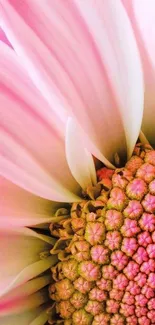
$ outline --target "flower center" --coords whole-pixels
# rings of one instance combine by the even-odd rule
[[[135,149],[133,155],[124,168],[110,170],[104,167],[97,172],[98,182],[96,187],[88,188],[81,203],[73,203],[69,213],[65,208],[58,211],[64,213],[64,218],[57,222],[50,225],[51,234],[58,240],[50,253],[58,255],[58,263],[51,268],[53,281],[49,288],[49,295],[53,302],[49,324],[82,325],[104,325],[108,324],[115,325],[130,325],[143,324],[147,325],[154,324],[155,316],[155,152],[150,146],[138,144]]]

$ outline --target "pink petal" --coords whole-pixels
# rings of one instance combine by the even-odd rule
[[[88,185],[92,185],[93,179],[95,184],[96,182],[96,175],[95,166],[91,155],[89,155],[88,151],[83,146],[83,141],[80,128],[75,121],[71,118],[70,117],[67,124],[66,139],[66,155],[69,167],[73,176],[83,189],[86,189]]]
[[[125,130],[128,152],[128,156],[130,156],[132,152],[139,133],[142,119],[143,109],[143,82],[141,64],[138,49],[132,29],[132,27],[124,9],[120,1],[115,2],[112,0],[107,1],[105,0],[92,1],[95,10],[96,9],[100,19],[96,20],[90,21],[87,14],[87,7],[84,2],[76,1],[84,17],[87,21],[89,28],[94,35],[99,52],[100,51],[102,59],[105,65],[105,69],[118,105]],[[100,25],[102,28],[102,33],[99,33]],[[92,19],[93,17],[93,12],[89,12]],[[132,51],[128,50],[129,43]],[[92,29],[94,25],[96,28]]]
[[[16,301],[24,298],[31,295],[36,292],[40,290],[46,286],[51,282],[51,275],[45,275],[38,277],[27,282],[22,285],[21,285],[10,291],[0,299],[0,305],[5,304],[7,304],[12,301],[16,300]]]
[[[78,191],[78,186],[71,174],[68,167],[65,155],[64,137],[65,125],[57,118],[32,84],[22,67],[19,63],[13,50],[1,43],[0,50],[0,61],[1,65],[0,74],[0,85],[1,117],[2,132],[1,167],[3,176],[20,186],[29,191],[44,198],[57,201],[75,201],[80,199],[74,193]],[[59,131],[61,126],[61,134]]]
[[[11,47],[12,47],[5,34],[3,30],[0,28],[0,40],[3,41],[3,42]]]
[[[16,325],[20,324],[25,325],[43,325],[46,323],[47,319],[47,314],[46,314],[44,308],[46,307],[39,307],[30,311],[28,311],[19,315],[12,315],[4,317],[0,317],[0,323],[4,325]],[[39,317],[41,318],[40,323],[39,321]],[[46,315],[46,319],[45,316],[45,314]]]
[[[21,57],[34,82],[54,109],[53,102],[55,94],[59,97],[64,108],[55,109],[59,113],[63,114],[65,109],[75,116],[93,144],[88,148],[100,159],[102,154],[112,162],[116,152],[122,156],[126,150],[126,140],[129,154],[130,156],[139,133],[142,116],[143,89],[140,62],[134,37],[127,17],[120,2],[103,1],[100,9],[101,1],[53,1],[47,0],[43,2],[24,0],[20,6],[18,0],[5,0],[1,6],[2,25],[7,35],[17,52]],[[132,51],[127,50],[129,43]]]
[[[40,224],[44,224],[51,221],[56,211],[60,206],[58,203],[53,202],[43,199],[32,194],[26,191],[9,181],[4,178],[0,179],[1,192],[0,201],[1,211],[0,222],[1,226],[6,227],[32,226]]]
[[[24,297],[18,300],[13,300],[5,302],[4,303],[2,299],[2,303],[0,300],[0,316],[5,316],[21,313],[25,311],[28,311],[32,309],[40,306],[45,303],[49,300],[47,290],[45,289],[43,289],[27,297]]]
[[[133,1],[123,0],[123,2],[131,20],[135,33],[140,52],[143,66],[145,85],[145,92],[144,113],[142,126],[142,130],[147,138],[151,144],[155,144],[155,124],[154,120],[155,110],[155,96],[154,92],[155,86],[155,21],[154,16],[155,8],[155,4],[154,0],[149,0],[149,4],[146,0],[139,0]]]
[[[0,232],[0,258],[1,262],[0,273],[0,296],[6,294],[7,292],[33,278],[40,274],[49,268],[52,264],[53,257],[50,257],[44,260],[41,260],[39,254],[50,249],[53,241],[51,237],[40,235],[33,231],[25,228],[15,229],[12,228],[8,229],[1,227]]]

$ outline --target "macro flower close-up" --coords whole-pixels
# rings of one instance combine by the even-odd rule
[[[0,244],[0,325],[50,325],[54,324],[75,325],[155,325],[155,90],[155,0],[0,0],[0,106],[1,142],[0,159],[1,181]]]

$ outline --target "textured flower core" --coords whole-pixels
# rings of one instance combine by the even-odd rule
[[[54,247],[50,254],[57,254],[59,260],[57,264],[51,268],[53,281],[49,288],[49,296],[53,300],[52,313],[49,324],[80,325],[104,325],[108,324],[117,325],[155,324],[155,152],[150,146],[138,144],[135,149],[133,155],[124,168],[109,170],[104,167],[97,172],[99,182],[95,188],[88,188],[81,203],[72,204],[70,213],[58,222],[50,225],[51,234],[58,239]]]

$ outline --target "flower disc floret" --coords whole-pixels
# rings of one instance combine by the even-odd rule
[[[122,213],[116,210],[108,210],[105,216],[105,221],[106,229],[111,230],[116,230],[120,228],[123,222],[123,218]]]
[[[153,180],[149,185],[149,190],[152,195],[155,195],[155,180]]]
[[[67,319],[70,318],[75,310],[75,309],[72,304],[68,301],[61,301],[57,306],[57,312],[59,312],[59,313],[63,319]]]
[[[93,321],[92,325],[108,325],[109,323],[110,317],[109,315],[105,313],[101,313],[101,314],[95,316]]]
[[[74,291],[74,288],[71,282],[71,281],[66,278],[60,281],[55,283],[55,287],[56,293],[60,300],[62,296],[63,293],[63,300],[65,300],[69,299],[72,295]]]
[[[93,261],[99,264],[105,264],[105,263],[107,264],[109,260],[109,250],[102,245],[97,245],[93,247],[92,246],[90,253]]]
[[[124,317],[119,314],[116,314],[112,316],[110,323],[112,325],[124,325],[125,324],[124,321]]]
[[[150,163],[150,164],[155,166],[155,151],[154,150],[150,150],[150,151],[146,153],[144,160],[146,163]]]
[[[118,187],[116,187],[111,190],[110,197],[107,203],[108,210],[109,209],[115,209],[119,211],[122,211],[127,204],[127,198],[123,190]]]
[[[89,294],[89,299],[91,300],[95,300],[100,302],[105,301],[106,301],[107,297],[107,292],[99,289],[99,288],[96,287],[92,289]]]
[[[121,250],[128,256],[133,256],[134,252],[136,251],[138,247],[137,240],[135,238],[131,237],[132,238],[124,238],[122,242]]]
[[[102,242],[105,237],[105,225],[104,227],[103,223],[99,222],[88,222],[86,226],[85,233],[85,238],[91,245],[95,245]]]
[[[88,281],[96,281],[99,277],[100,279],[101,274],[100,273],[100,267],[93,262],[91,261],[84,261],[86,262],[81,262],[78,267],[78,271],[81,276]]]
[[[90,282],[81,277],[78,278],[78,279],[74,281],[74,288],[78,290],[80,292],[84,294],[85,293],[89,292],[93,285],[92,282]]]
[[[135,280],[134,278],[135,282],[139,285],[137,286],[143,287],[142,291],[141,291],[143,294],[143,290],[147,281],[147,275],[145,273],[139,272],[135,278]]]
[[[77,309],[83,308],[87,302],[88,300],[87,295],[85,295],[78,291],[75,291],[72,296],[70,300],[71,304]]]
[[[108,231],[106,234],[105,245],[111,250],[117,249],[120,248],[121,240],[122,242],[122,237],[119,231]]]
[[[135,220],[136,219],[138,219],[141,215],[143,211],[143,208],[140,202],[136,200],[131,200],[128,204],[128,205],[124,210],[123,212],[125,216]]]
[[[83,309],[80,310],[76,311],[75,311],[72,316],[73,322],[74,325],[80,325],[78,324],[85,325],[91,325],[92,323],[93,316],[88,313]]]
[[[147,163],[144,163],[138,170],[136,174],[136,177],[143,179],[145,182],[149,184],[155,177],[155,166],[152,165]]]
[[[99,314],[99,313],[103,312],[104,308],[104,307],[103,303],[97,301],[91,300],[90,299],[85,307],[85,310],[94,316]]]
[[[140,201],[141,201],[144,196],[147,192],[147,184],[144,182],[145,181],[139,178],[137,178],[133,180],[127,185],[126,190],[126,192],[128,197],[133,200],[134,199]]]
[[[123,268],[127,265],[128,261],[128,257],[120,250],[118,250],[114,251],[111,255],[111,261],[112,265],[114,265],[119,271],[125,269]]]
[[[65,277],[73,281],[78,277],[78,273],[77,269],[78,265],[77,261],[76,261],[72,259],[71,259],[67,261],[64,261],[62,264],[62,271]]]

